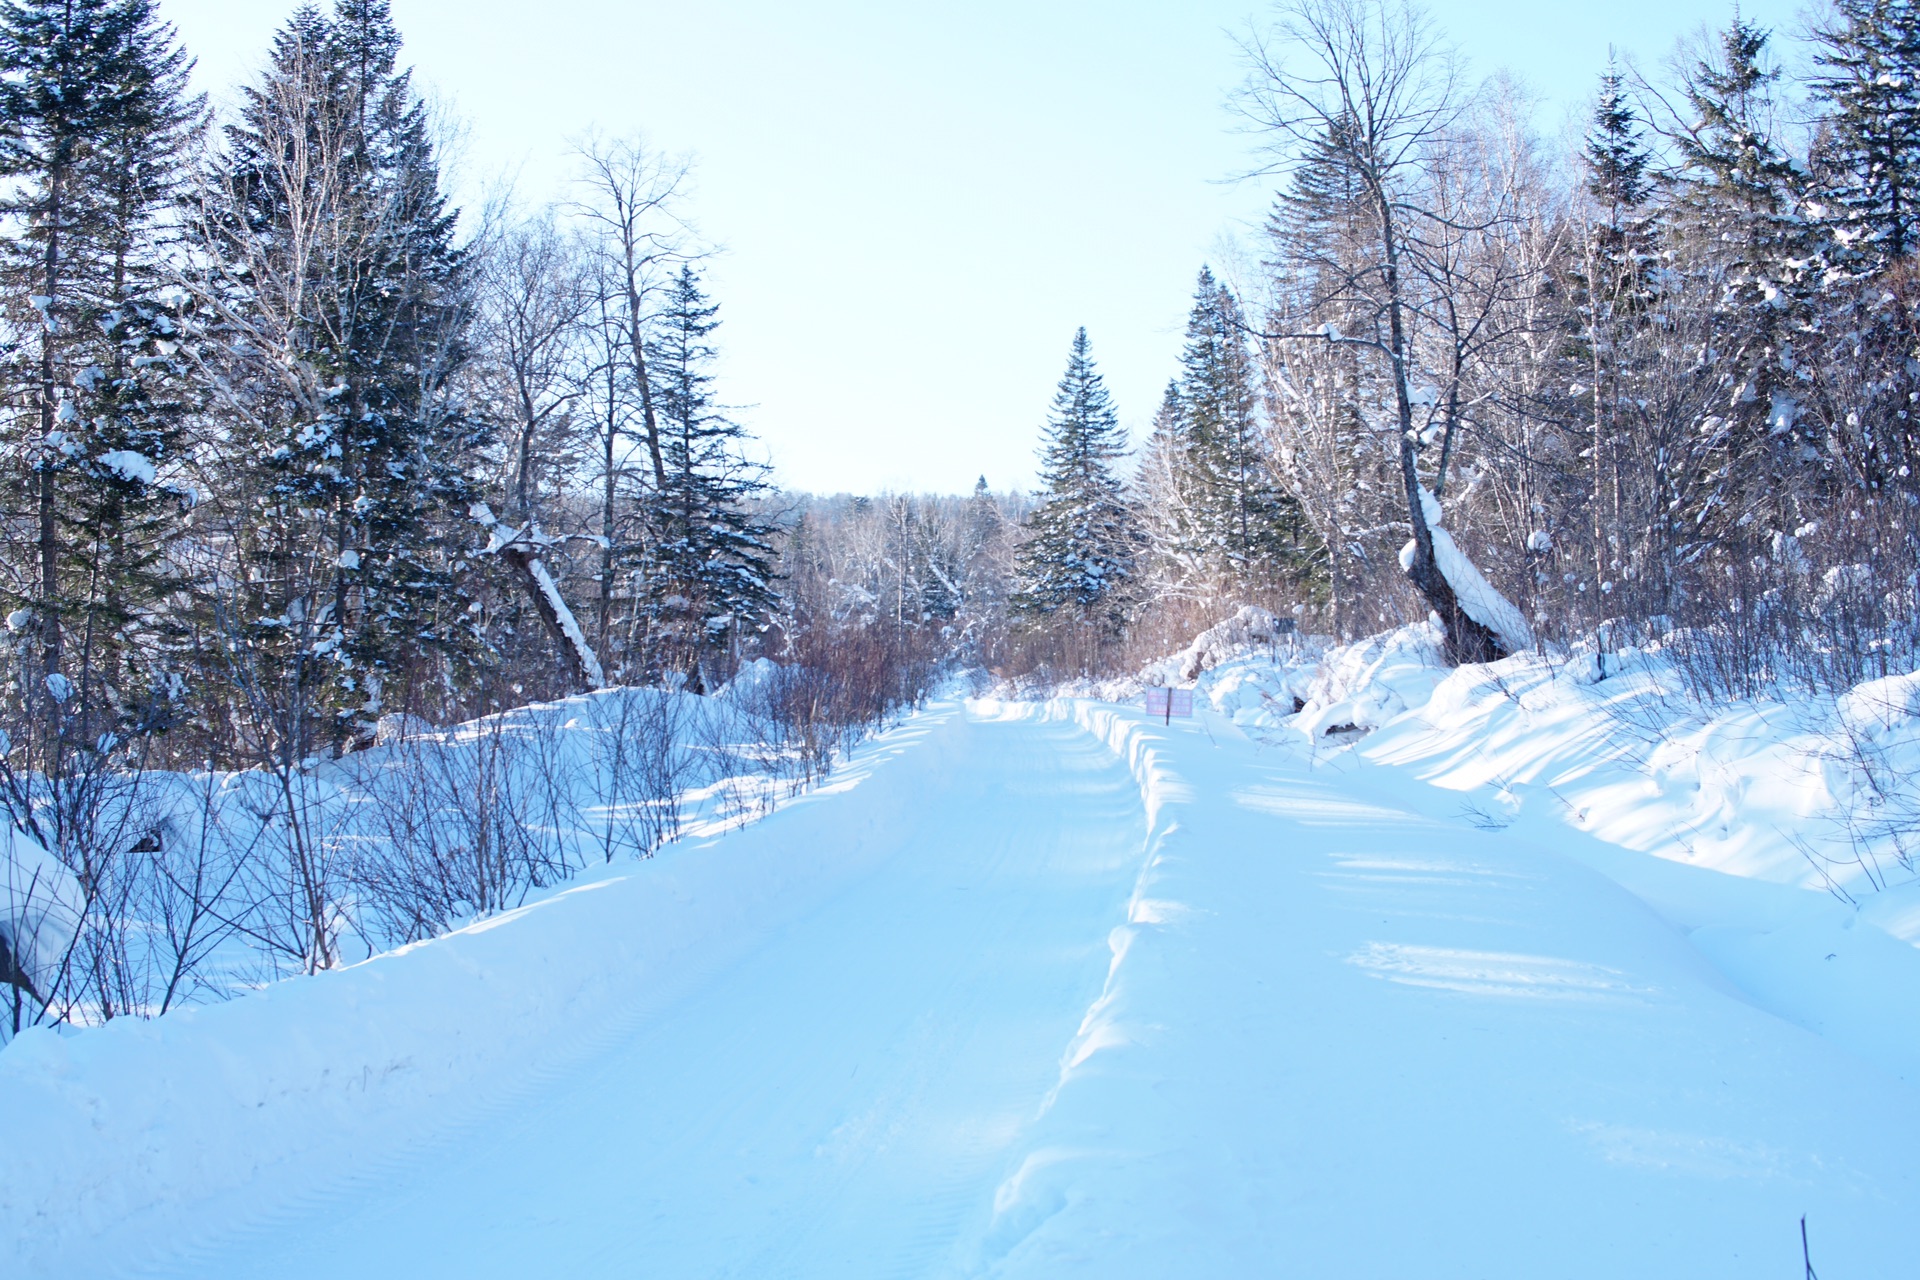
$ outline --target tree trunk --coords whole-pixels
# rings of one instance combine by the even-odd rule
[[[60,233],[63,208],[61,176],[57,170],[50,176],[47,215],[47,240],[43,263],[43,288],[46,305],[41,317],[39,409],[42,451],[37,490],[39,585],[44,670],[48,675],[59,671],[62,659],[62,640],[58,609],[60,543],[58,528],[58,500],[52,441],[56,428],[56,396],[54,308],[60,282]]]
[[[1504,655],[1493,631],[1468,615],[1460,605],[1455,590],[1438,565],[1431,531],[1427,523],[1417,468],[1417,446],[1412,419],[1412,407],[1406,364],[1406,344],[1398,256],[1391,207],[1383,192],[1377,196],[1382,231],[1384,270],[1388,306],[1389,346],[1399,431],[1401,475],[1413,536],[1413,555],[1407,569],[1408,576],[1439,618],[1445,635],[1444,649],[1447,660],[1456,665],[1487,662]]]

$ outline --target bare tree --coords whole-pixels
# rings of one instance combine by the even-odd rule
[[[1238,99],[1247,117],[1262,134],[1271,160],[1264,173],[1291,173],[1317,156],[1335,158],[1357,184],[1373,252],[1341,284],[1368,304],[1364,327],[1351,333],[1324,326],[1319,338],[1361,350],[1384,362],[1398,447],[1399,477],[1412,538],[1406,573],[1443,622],[1449,656],[1458,662],[1487,661],[1503,651],[1493,627],[1468,612],[1438,560],[1420,467],[1423,432],[1415,420],[1416,405],[1432,404],[1430,390],[1416,382],[1415,324],[1418,317],[1419,271],[1445,271],[1445,261],[1433,251],[1446,240],[1435,233],[1458,229],[1434,199],[1428,164],[1455,131],[1467,103],[1457,60],[1420,11],[1404,0],[1287,0],[1275,7],[1271,29],[1254,32],[1242,45],[1252,72]]]
[[[577,431],[570,412],[585,392],[585,328],[595,299],[580,245],[558,227],[549,211],[509,227],[489,251],[481,281],[484,336],[489,364],[500,384],[498,398],[512,425],[503,480],[513,518],[533,522],[540,511],[542,472],[554,473],[568,466]]]
[[[690,257],[691,229],[677,210],[689,170],[688,162],[652,152],[638,139],[613,140],[592,137],[581,148],[583,199],[574,207],[588,229],[599,258],[603,285],[617,308],[625,350],[641,406],[643,437],[657,488],[665,488],[665,461],[645,349],[649,295],[663,279],[663,268]]]
[[[665,490],[667,478],[662,429],[646,352],[652,292],[665,281],[667,267],[693,257],[693,231],[680,213],[689,162],[650,150],[641,140],[592,136],[577,149],[582,167],[579,199],[572,208],[586,231],[593,256],[595,361],[591,375],[598,398],[596,427],[602,485],[599,644],[604,653],[614,638],[612,618],[617,562],[619,488],[628,475],[625,447],[636,425],[652,493]]]

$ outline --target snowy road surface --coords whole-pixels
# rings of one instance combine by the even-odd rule
[[[1833,1280],[1913,1274],[1920,1231],[1920,1098],[1906,1085],[1743,1001],[1678,932],[1610,880],[1547,848],[1427,817],[1289,752],[1254,745],[1215,716],[1165,728],[1106,706],[935,708],[874,749],[848,782],[741,830],[502,923],[306,985],[381,983],[340,1006],[376,1021],[440,952],[479,972],[533,946],[557,956],[606,928],[665,931],[668,918],[708,922],[624,974],[538,1071],[473,1075],[488,1104],[416,1083],[403,1113],[373,1085],[252,1130],[208,1100],[208,1126],[249,1141],[197,1139],[193,1113],[127,1136],[127,1170],[74,1180],[74,1198],[121,1196],[132,1216],[82,1237],[40,1217],[18,1259],[51,1275],[330,1276],[1799,1277],[1799,1215],[1808,1215],[1819,1274]],[[119,1057],[164,1074],[199,1036],[273,1049],[274,1037],[326,1040],[327,1027],[291,1025],[275,994],[215,1011],[175,1041],[127,1037],[43,1070],[60,1086],[0,1089],[0,1123],[28,1097],[47,1142],[113,1111]],[[206,1195],[174,1185],[157,1208],[111,1184],[170,1168],[205,1174]],[[470,1058],[412,1052],[399,1078],[451,1071]],[[777,893],[741,889],[762,865],[786,868]],[[6,1229],[29,1229],[16,1195]]]

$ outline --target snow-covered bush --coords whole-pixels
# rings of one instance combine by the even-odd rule
[[[1283,621],[1269,610],[1253,605],[1242,605],[1233,615],[1200,633],[1182,654],[1167,662],[1153,664],[1142,674],[1143,681],[1150,684],[1191,683],[1204,671],[1251,648],[1265,648],[1271,653],[1283,642],[1291,642],[1295,629],[1292,620]]]

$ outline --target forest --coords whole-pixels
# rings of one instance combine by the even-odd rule
[[[10,0],[0,7],[0,438],[1,795],[16,853],[14,899],[75,922],[58,957],[29,954],[35,931],[15,919],[0,938],[14,1018],[142,1015],[272,973],[316,970],[510,904],[578,869],[559,748],[531,709],[594,691],[595,776],[608,780],[596,847],[643,854],[679,829],[685,793],[748,773],[794,785],[885,719],[954,680],[1025,691],[1133,671],[1250,604],[1293,632],[1351,639],[1431,616],[1454,663],[1661,639],[1703,700],[1839,690],[1919,661],[1915,405],[1920,402],[1920,4],[1837,0],[1800,33],[1773,33],[1732,13],[1658,72],[1617,64],[1600,77],[1579,139],[1547,137],[1526,89],[1501,75],[1480,81],[1418,9],[1390,0],[1282,0],[1247,27],[1234,106],[1273,202],[1241,265],[1197,272],[1182,352],[1145,440],[1129,439],[1082,328],[1039,429],[1040,486],[1032,493],[821,495],[782,491],[713,373],[724,330],[681,160],[630,135],[586,136],[564,201],[456,209],[442,176],[440,123],[415,86],[386,0],[296,8],[227,113],[191,91],[191,61],[155,0]]]

